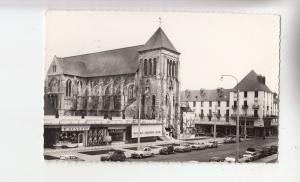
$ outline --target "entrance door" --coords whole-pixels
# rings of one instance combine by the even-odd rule
[[[78,143],[83,143],[83,133],[80,133],[78,136]]]

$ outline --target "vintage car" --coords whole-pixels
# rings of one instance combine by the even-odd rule
[[[271,154],[277,154],[278,152],[278,146],[276,145],[272,145],[271,147],[270,145]]]
[[[154,154],[151,149],[150,147],[145,147],[143,148],[139,149],[141,150],[134,151],[131,155],[132,158],[141,158],[153,156]]]
[[[192,150],[202,150],[206,149],[206,145],[203,143],[194,143],[196,144],[192,144],[190,145]]]
[[[80,158],[75,155],[62,155],[58,158],[61,160],[68,161],[84,161],[84,160]]]
[[[168,155],[169,154],[173,154],[174,152],[174,147],[171,145],[166,146],[162,147],[159,151],[160,154],[164,154]]]
[[[101,156],[101,161],[125,161],[126,159],[126,157],[124,151],[120,150],[116,150],[114,151],[110,151],[108,154]]]
[[[207,148],[217,148],[218,146],[218,142],[216,141],[210,141],[206,143],[205,144]]]
[[[253,161],[261,158],[262,156],[262,152],[263,151],[259,150],[254,149],[253,151],[251,147],[250,149],[252,150],[247,149],[243,155],[243,157],[247,157],[250,161]]]
[[[231,163],[235,163],[236,161],[235,155],[233,154],[230,155],[226,157],[225,156],[224,162]],[[247,157],[243,157],[245,156],[240,155],[238,161],[238,163],[243,163],[252,161]]]
[[[224,143],[235,143],[236,142],[236,138],[234,137],[227,137],[224,139]]]
[[[211,157],[209,160],[209,162],[224,162],[225,159],[221,157]]]
[[[186,143],[184,143],[180,144],[180,145],[175,147],[174,150],[176,152],[190,152],[192,150],[190,145]]]

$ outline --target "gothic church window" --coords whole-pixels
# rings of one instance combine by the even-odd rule
[[[66,96],[71,96],[72,84],[72,82],[69,78],[66,83]]]
[[[152,61],[153,60],[149,59],[149,75],[152,75]]]
[[[156,75],[156,71],[157,67],[156,69],[157,65],[156,58],[154,58],[153,61],[153,75]]]
[[[144,61],[144,75],[147,76],[147,63],[148,65],[146,58]]]

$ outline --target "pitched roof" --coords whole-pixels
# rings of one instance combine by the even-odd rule
[[[215,89],[209,90],[202,89],[200,90],[189,90],[181,91],[180,95],[181,99],[182,102],[189,101],[187,102],[196,101],[225,101],[229,100],[229,94],[232,89],[220,89],[222,94],[220,94],[219,89]]]
[[[128,47],[100,52],[81,55],[74,56],[70,57],[57,58],[59,64],[64,74],[79,76],[84,77],[105,76],[125,74],[135,73],[139,67],[138,58],[138,51],[143,45]]]
[[[163,48],[175,53],[180,54],[173,45],[166,35],[163,30],[159,27],[157,30],[146,43],[139,51],[143,51],[159,49]]]
[[[265,78],[263,76],[259,75],[256,74],[254,70],[252,70],[238,83],[239,91],[258,91],[273,92],[266,86],[265,82]],[[236,85],[233,89],[235,90],[237,86]]]

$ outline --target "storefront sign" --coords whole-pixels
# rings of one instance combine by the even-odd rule
[[[62,126],[61,130],[64,131],[86,131],[90,129],[90,126]]]
[[[141,125],[140,128],[140,137],[145,137],[158,136],[162,136],[162,125]],[[132,125],[132,138],[137,138],[138,136],[138,125]]]

